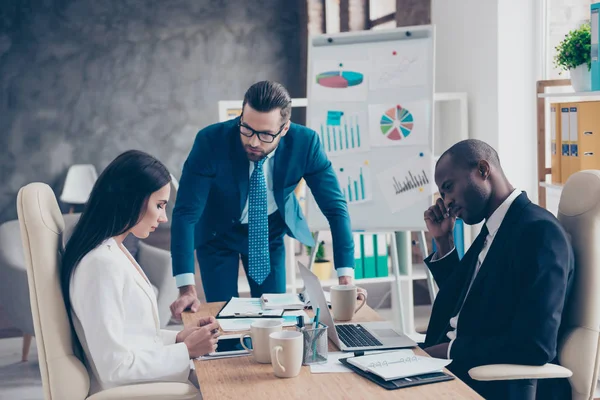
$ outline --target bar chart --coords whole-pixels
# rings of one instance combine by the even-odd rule
[[[365,131],[361,121],[361,117],[357,114],[348,113],[344,111],[329,110],[323,113],[324,118],[321,118],[313,124],[315,129],[319,133],[319,138],[325,150],[329,154],[337,154],[358,151],[365,151],[369,149],[368,142],[368,135]]]
[[[358,203],[370,200],[372,196],[370,170],[368,161],[365,161],[357,165],[349,166],[337,166],[336,171],[343,196],[349,204],[354,203]]]

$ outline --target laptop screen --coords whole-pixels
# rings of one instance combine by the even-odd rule
[[[317,276],[314,274],[300,262],[298,262],[299,270],[305,286],[305,287],[314,312],[318,306],[320,309],[320,322],[327,326],[328,337],[340,348],[340,343],[331,314],[326,301],[321,284]]]

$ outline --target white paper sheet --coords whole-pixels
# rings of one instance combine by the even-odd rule
[[[281,316],[283,311],[284,310],[265,310],[263,309],[259,298],[239,298],[233,297],[219,313],[219,317],[230,317],[237,316],[242,317],[247,316],[249,317],[262,315],[265,316]]]
[[[369,78],[370,90],[384,90],[394,88],[422,86],[427,85],[427,78],[429,70],[427,67],[428,59],[427,55],[428,51],[427,45],[423,43],[427,39],[419,39],[411,41],[407,41],[379,46],[374,48],[369,51],[372,67],[371,73]]]
[[[373,194],[371,172],[370,164],[367,158],[361,159],[359,158],[352,162],[344,162],[336,160],[332,161],[333,167],[339,182],[342,193],[348,204],[356,204],[371,201]]]
[[[412,205],[417,202],[429,198],[436,190],[435,182],[433,180],[433,159],[429,153],[423,152],[423,156],[418,155],[382,172],[377,175],[377,179],[381,190],[392,212],[397,212]]]
[[[359,152],[365,152],[370,150],[367,116],[366,108],[361,103],[357,104],[343,103],[316,103],[311,106],[310,127],[317,132],[320,141],[324,149],[327,154],[333,156]]]
[[[316,374],[325,373],[341,373],[354,372],[339,362],[339,359],[353,356],[353,353],[335,352],[329,352],[327,358],[327,363],[321,364],[315,364],[310,366],[311,372]]]
[[[353,358],[349,360],[350,363],[362,369],[378,375],[386,380],[392,380],[440,371],[453,360],[441,359],[415,355],[412,350],[407,349],[405,350],[394,351],[383,353]]]
[[[231,318],[225,319],[219,318],[218,321],[222,330],[225,332],[249,331],[252,323],[258,320],[263,320],[266,318]],[[293,326],[296,324],[296,317],[300,315],[304,317],[305,324],[310,323],[311,320],[303,310],[296,310],[294,311],[286,311],[282,318],[267,318],[270,320],[277,320],[282,322],[284,327]]]
[[[424,100],[416,101],[396,103],[375,104],[369,105],[369,122],[370,144],[373,147],[377,146],[381,147],[408,146],[416,145],[429,146],[430,140],[429,134],[430,116],[430,107],[428,102]]]
[[[351,102],[366,101],[368,93],[368,77],[369,63],[360,61],[338,59],[340,60],[323,60],[314,62],[312,71],[314,75],[310,77],[312,84],[312,97],[318,101],[327,102]]]

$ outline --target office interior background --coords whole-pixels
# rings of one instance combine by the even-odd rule
[[[307,52],[309,35],[431,24],[435,26],[435,93],[454,94],[466,100],[466,126],[460,122],[461,101],[436,104],[434,153],[438,154],[463,137],[482,139],[498,150],[507,178],[518,188],[555,213],[561,185],[539,185],[536,83],[541,80],[568,79],[570,73],[558,71],[553,62],[555,48],[568,32],[590,21],[590,0],[179,0],[175,1],[3,0],[0,4],[0,224],[0,282],[0,399],[43,399],[34,339],[26,362],[22,362],[25,341],[31,340],[30,316],[22,314],[28,299],[25,271],[14,271],[10,264],[18,234],[16,196],[20,187],[34,181],[49,183],[58,197],[64,192],[70,167],[88,164],[98,173],[118,154],[132,148],[149,152],[162,160],[177,179],[198,130],[219,120],[218,101],[240,100],[251,83],[265,79],[280,81],[294,98],[307,98]],[[415,331],[422,332],[427,326],[431,303],[425,274],[417,268],[411,283]],[[395,317],[389,279],[367,279],[361,284],[369,290],[368,304],[390,319]],[[169,250],[169,225],[146,240],[147,245]],[[418,236],[413,237],[412,257],[415,265],[423,264]],[[295,242],[288,250],[299,260],[308,260],[306,249]],[[59,202],[64,214],[81,212],[82,204]],[[85,191],[89,181],[73,179],[72,192]],[[294,108],[292,121],[305,124],[305,110]],[[542,150],[550,167],[550,134],[546,134]],[[166,285],[162,296],[176,296],[175,286]],[[331,254],[330,239],[325,232],[325,252]],[[573,91],[568,86],[556,90]]]

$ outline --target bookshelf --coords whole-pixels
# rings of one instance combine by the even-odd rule
[[[537,82],[536,94],[537,110],[537,141],[538,145],[537,149],[538,165],[537,169],[538,175],[538,202],[541,207],[548,208],[548,195],[555,198],[559,198],[562,190],[562,185],[551,184],[547,176],[551,174],[551,168],[547,167],[546,158],[546,146],[547,130],[546,123],[548,107],[551,102],[575,102],[596,101],[600,101],[600,91],[578,92],[566,91],[568,92],[548,92],[546,89],[570,87],[572,82],[568,79],[559,79],[557,80],[542,80]]]

